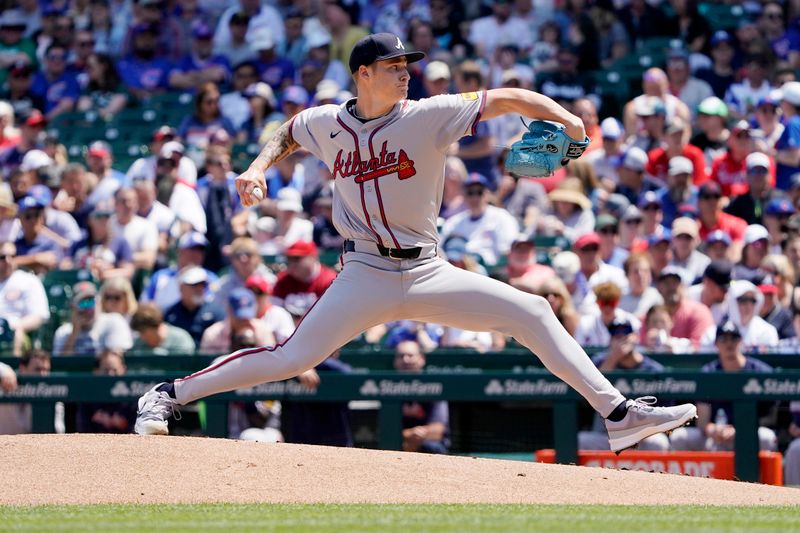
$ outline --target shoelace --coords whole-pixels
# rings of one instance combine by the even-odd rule
[[[170,397],[168,393],[162,391],[148,399],[142,410],[151,413],[156,412],[163,421],[165,419],[171,415],[175,420],[181,420],[181,413],[175,401]]]
[[[654,407],[657,402],[657,398],[653,396],[643,396],[633,400],[634,403],[629,408],[634,408],[643,411],[647,412],[652,411]]]

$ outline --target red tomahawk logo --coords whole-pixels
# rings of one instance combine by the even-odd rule
[[[361,183],[375,179],[393,173],[397,173],[399,180],[405,180],[415,175],[416,171],[414,167],[414,161],[409,159],[404,150],[399,150],[398,162],[381,168],[376,169],[358,176],[354,179],[355,183]]]

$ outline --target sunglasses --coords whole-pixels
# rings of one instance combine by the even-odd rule
[[[93,46],[95,45],[95,41],[80,41],[76,43],[78,45],[76,46],[84,47]]]
[[[123,300],[124,295],[120,294],[106,294],[104,298],[108,301],[119,301]]]
[[[773,106],[763,106],[756,109],[758,110],[756,111],[766,114],[775,114],[777,109]]]
[[[598,300],[596,304],[600,307],[615,307],[619,304],[619,300],[609,300],[611,301]]]
[[[254,254],[250,252],[245,252],[241,251],[239,252],[235,252],[233,255],[234,258],[238,260],[246,260],[251,258],[255,255]]]
[[[598,230],[598,233],[605,235],[616,235],[617,232],[615,227],[605,227]]]
[[[209,160],[205,163],[209,166],[218,166],[222,165],[222,161],[218,160]]]
[[[477,188],[473,189],[469,189],[465,192],[465,196],[470,197],[475,197],[482,196],[484,191],[481,187],[480,189]]]
[[[47,59],[53,61],[61,61],[65,60],[66,55],[60,54],[50,54],[46,56]]]
[[[718,336],[716,340],[719,342],[737,342],[741,340],[741,337],[740,337],[736,335],[728,334],[725,334]]]
[[[642,223],[644,221],[643,220],[639,218],[634,218],[636,219],[631,219],[624,221],[625,224],[632,225],[637,225]]]
[[[654,204],[649,204],[643,207],[644,212],[645,211],[656,211],[661,210],[661,206],[658,204],[652,203]]]
[[[698,197],[702,200],[719,200],[722,196],[718,194],[704,194],[706,195],[701,195]]]
[[[600,251],[599,250],[599,246],[597,245],[589,245],[584,247],[579,250],[581,252],[587,252],[591,253]]]
[[[85,298],[87,299],[80,300],[76,305],[77,308],[81,310],[87,310],[94,309],[95,307],[95,300],[92,298]]]
[[[23,220],[30,221],[35,220],[39,218],[41,214],[41,210],[32,210],[22,214],[20,218]]]
[[[741,297],[736,299],[737,303],[742,304],[754,304],[757,302],[756,298],[752,297]]]

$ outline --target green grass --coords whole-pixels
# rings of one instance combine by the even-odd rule
[[[274,532],[425,532],[497,532],[530,531],[575,533],[612,531],[620,533],[689,531],[694,532],[779,532],[800,531],[797,507],[746,507],[659,506],[647,507],[622,506],[442,505],[251,505],[214,504],[208,505],[127,505],[0,507],[0,531],[193,531],[226,531],[230,533],[245,531]]]

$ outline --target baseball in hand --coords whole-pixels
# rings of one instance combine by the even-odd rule
[[[264,196],[262,189],[258,187],[255,187],[252,192],[251,195],[259,201],[263,200]]]

